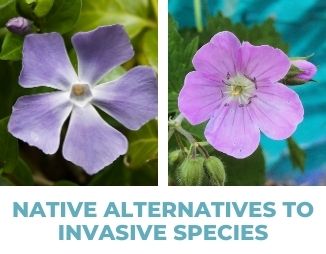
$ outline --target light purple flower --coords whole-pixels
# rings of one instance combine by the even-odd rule
[[[317,70],[316,66],[310,62],[302,59],[298,60],[291,60],[291,64],[292,64],[298,68],[303,72],[299,74],[295,77],[297,78],[304,81],[310,81],[315,74],[316,74]]]
[[[128,37],[122,26],[118,25],[101,27],[89,32],[82,32],[75,34],[72,38],[72,43],[77,54],[78,62],[78,76],[69,60],[62,37],[58,33],[38,34],[28,35],[25,39],[23,50],[23,67],[19,79],[19,83],[26,88],[45,86],[60,90],[56,92],[20,97],[14,106],[8,128],[14,136],[40,149],[47,154],[53,154],[58,150],[61,130],[64,123],[70,114],[69,125],[63,145],[63,156],[68,160],[84,168],[87,173],[94,174],[113,161],[120,155],[126,153],[128,145],[126,137],[108,124],[101,118],[94,106],[99,108],[114,118],[129,129],[136,130],[149,120],[157,116],[157,80],[154,72],[150,67],[139,66],[132,69],[119,79],[101,84],[97,84],[108,71],[130,59],[134,53]]]
[[[32,32],[32,21],[29,20],[23,17],[13,17],[15,18],[11,18],[6,24],[6,28],[11,32],[20,35],[25,35]]]
[[[295,92],[279,82],[287,73],[290,67],[290,62],[287,56],[280,50],[266,45],[254,46],[247,42],[240,43],[237,37],[230,32],[224,31],[215,35],[210,42],[201,47],[193,58],[194,71],[187,74],[184,85],[179,96],[179,108],[181,112],[190,123],[194,125],[209,120],[205,130],[205,135],[209,143],[218,150],[237,158],[244,158],[252,154],[258,147],[260,140],[260,130],[269,137],[278,140],[287,138],[292,135],[298,125],[303,119],[303,107],[299,98]]]

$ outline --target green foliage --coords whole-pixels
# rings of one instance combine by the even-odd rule
[[[202,33],[198,33],[193,29],[186,29],[182,31],[183,36],[188,39],[199,35],[200,41],[199,45],[202,45],[206,43],[217,33],[223,31],[230,31],[234,33],[241,41],[248,41],[255,45],[262,45],[266,44],[274,47],[279,48],[286,52],[288,51],[288,45],[284,41],[280,34],[276,30],[274,24],[274,20],[270,18],[259,24],[249,27],[241,23],[234,23],[228,18],[224,16],[220,13],[216,14],[218,15],[208,18],[207,25]]]
[[[156,27],[155,23],[149,19],[146,15],[148,10],[149,1],[147,0],[134,1],[134,0],[96,0],[96,4],[94,0],[84,0],[82,8],[81,17],[76,28],[78,30],[90,30],[100,26],[114,24],[120,24],[124,25],[128,33],[132,38],[138,35],[141,31],[147,27]]]
[[[82,4],[82,0],[55,0],[53,6],[49,12],[42,20],[41,18],[39,22],[41,30],[45,32],[51,32],[55,31],[61,33],[65,33],[71,31],[78,20],[80,13]]]
[[[9,19],[15,16],[16,16],[17,12],[16,11],[16,1],[14,0],[0,0],[0,27],[2,27],[6,24]]]
[[[22,56],[22,50],[24,38],[22,36],[14,34],[10,32],[7,32],[5,36],[0,54],[0,59],[3,60],[20,60]]]
[[[128,136],[129,146],[127,156],[128,166],[131,168],[138,168],[144,164],[149,161],[157,158],[158,147],[157,144],[158,140],[157,125],[157,120],[152,120],[146,124],[139,130],[134,132],[130,132]]]
[[[34,9],[34,12],[37,17],[43,17],[47,15],[52,8],[55,1],[56,0],[37,0],[36,3],[36,5]]]
[[[18,157],[18,143],[16,139],[7,131],[8,120],[9,118],[8,117],[1,120],[0,121],[0,168],[2,168],[3,172],[12,172],[15,168],[17,163]]]
[[[0,186],[14,186],[14,184],[8,179],[7,178],[0,175]]]
[[[168,67],[169,75],[168,79],[169,85],[169,113],[177,112],[177,100],[179,92],[183,84],[184,78],[187,73],[193,69],[192,65],[191,60],[198,47],[198,38],[196,37],[189,41],[182,38],[178,31],[175,21],[169,16],[169,24],[168,40],[169,48],[168,55],[169,53]]]
[[[142,56],[140,61],[139,61],[141,64],[150,65],[157,71],[158,65],[158,33],[157,29],[150,29],[144,34],[142,44],[142,51],[143,53],[139,56]]]
[[[259,147],[252,155],[246,158],[242,159],[237,159],[226,155],[222,153],[217,152],[217,157],[220,158],[224,165],[226,172],[226,185],[233,186],[257,186],[265,184],[265,162],[261,147],[260,149]]]
[[[12,172],[8,172],[8,174],[4,174],[16,185],[26,186],[30,186],[34,185],[34,182],[31,170],[27,164],[20,158],[19,158],[16,166]]]
[[[295,168],[299,168],[302,172],[304,172],[305,162],[305,153],[303,149],[297,144],[293,138],[288,138],[287,141],[287,143],[293,167]]]

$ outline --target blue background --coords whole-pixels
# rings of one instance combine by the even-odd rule
[[[281,184],[326,185],[326,72],[326,42],[325,38],[326,30],[326,0],[278,0],[274,1],[264,0],[205,0],[201,1],[209,6],[208,11],[213,15],[220,11],[226,16],[231,18],[234,22],[241,22],[247,25],[251,25],[256,23],[260,23],[269,17],[273,17],[276,22],[276,28],[290,47],[289,56],[306,56],[314,53],[315,55],[309,60],[319,67],[317,75],[313,78],[319,82],[294,88],[300,96],[304,105],[305,111],[305,117],[303,122],[299,126],[294,135],[295,140],[305,149],[307,156],[305,172],[303,175],[299,170],[294,170],[289,159],[287,147],[285,141],[273,141],[263,136],[262,141],[268,169],[268,178]],[[193,1],[189,0],[169,0],[169,11],[177,21],[180,27],[194,27],[194,16]]]

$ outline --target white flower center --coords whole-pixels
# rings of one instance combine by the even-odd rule
[[[70,98],[73,103],[77,106],[82,107],[86,106],[92,99],[93,96],[91,90],[90,86],[87,84],[73,84],[70,93]]]
[[[228,97],[230,101],[234,101],[238,102],[238,104],[243,106],[249,104],[254,96],[256,88],[256,83],[255,79],[253,80],[241,74],[236,74],[235,76],[229,77],[229,74],[227,78],[227,79],[222,82],[226,85],[225,86],[224,94]]]

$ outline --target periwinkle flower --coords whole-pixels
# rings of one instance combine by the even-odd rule
[[[32,21],[29,20],[23,17],[18,16],[20,17],[15,17],[10,19],[6,24],[6,28],[11,32],[20,35],[25,35],[32,32]]]
[[[26,88],[45,86],[60,90],[54,92],[20,97],[14,106],[8,127],[9,131],[16,137],[40,149],[47,154],[54,154],[58,149],[60,141],[60,135],[63,124],[70,114],[69,124],[63,145],[63,156],[68,160],[82,167],[88,174],[94,174],[113,161],[120,155],[126,153],[128,145],[126,137],[108,124],[101,118],[94,106],[102,110],[131,130],[136,130],[149,120],[157,116],[157,82],[156,75],[152,69],[148,67],[140,66],[133,68],[119,79],[101,84],[99,82],[108,71],[130,59],[134,53],[128,37],[122,26],[118,25],[101,27],[89,32],[82,32],[75,34],[71,39],[78,58],[78,76],[71,64],[66,51],[63,39],[58,33],[38,34],[28,35],[25,39],[23,50],[23,67],[19,79],[20,85]]]
[[[291,64],[297,67],[302,72],[295,77],[295,78],[300,80],[304,82],[310,81],[315,74],[316,74],[317,70],[316,66],[310,62],[306,60],[302,59],[297,59],[299,60],[291,60]]]
[[[179,95],[178,103],[180,111],[190,123],[194,125],[209,120],[204,133],[207,140],[215,149],[237,158],[244,158],[252,154],[258,147],[260,140],[260,131],[270,138],[278,140],[285,139],[291,136],[299,123],[303,120],[304,110],[298,95],[286,86],[278,82],[286,75],[291,65],[287,56],[280,50],[267,45],[254,46],[247,42],[241,43],[233,33],[225,31],[217,34],[206,44],[199,49],[193,59],[194,71],[187,74],[183,87]]]

